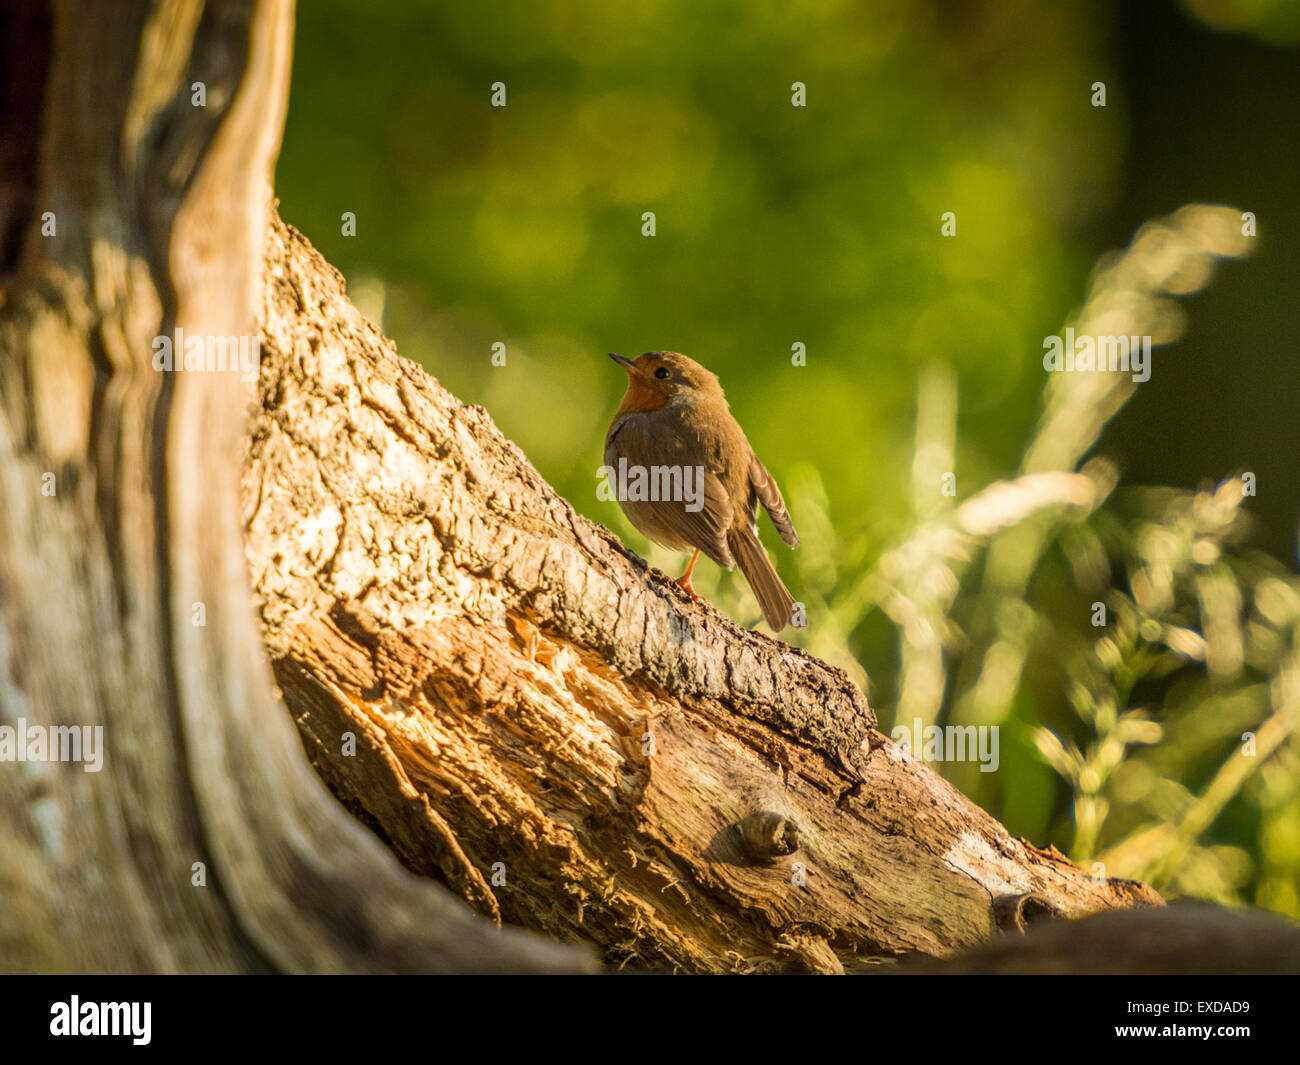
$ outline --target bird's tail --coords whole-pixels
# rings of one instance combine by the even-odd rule
[[[795,621],[794,612],[795,602],[776,572],[765,550],[752,528],[733,528],[728,535],[728,546],[757,598],[767,622],[774,632],[779,632]],[[799,626],[807,623],[800,619]]]

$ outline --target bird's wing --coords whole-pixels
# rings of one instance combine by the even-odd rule
[[[782,539],[791,547],[798,547],[800,542],[775,481],[757,457],[751,451],[751,460],[749,472],[750,483],[759,500],[767,511]]]
[[[631,466],[639,465],[652,469],[657,466],[675,468],[684,477],[689,473],[693,499],[621,502],[622,506],[642,532],[655,540],[654,526],[662,527],[703,552],[718,565],[728,569],[734,564],[726,536],[734,521],[734,513],[730,497],[722,481],[712,468],[690,461],[691,450],[681,430],[652,436],[651,423],[642,414],[630,414],[620,419],[612,426],[606,440],[605,464],[616,468],[621,457]]]
[[[724,568],[731,568],[733,561],[727,541],[727,534],[734,520],[733,508],[727,492],[721,480],[711,470],[703,470],[703,497],[690,504],[683,502],[663,502],[655,504],[658,509],[656,516],[693,545],[699,548],[713,561]],[[698,504],[699,510],[687,509]]]

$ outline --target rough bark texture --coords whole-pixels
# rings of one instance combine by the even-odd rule
[[[247,546],[274,672],[314,765],[344,803],[388,841],[412,869],[440,879],[485,916],[596,944],[609,964],[709,972],[787,969],[836,973],[916,951],[944,956],[1040,918],[1162,902],[1151,889],[1129,881],[1096,882],[1058,854],[1016,839],[923,764],[902,753],[880,733],[866,699],[841,672],[781,642],[744,630],[686,595],[556,495],[481,408],[465,406],[408,361],[347,302],[341,277],[291,227],[275,222],[267,253],[261,402],[244,486]]]
[[[278,702],[255,619],[241,539],[239,485],[252,384],[229,372],[164,373],[152,368],[155,336],[254,337],[269,208],[269,178],[280,135],[288,80],[293,5],[275,0],[85,4],[6,4],[1,39],[4,100],[25,99],[34,109],[0,118],[1,159],[40,160],[6,174],[0,196],[0,538],[0,724],[103,726],[104,770],[47,762],[0,762],[0,956],[9,971],[519,970],[591,967],[591,956],[479,920],[442,888],[413,876],[332,800],[304,758],[295,730]],[[195,81],[206,85],[207,107],[190,102]],[[57,229],[41,233],[43,213],[52,211]]]

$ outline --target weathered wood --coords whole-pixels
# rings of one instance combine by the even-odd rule
[[[241,535],[239,483],[253,383],[230,371],[162,373],[152,367],[155,337],[254,337],[273,167],[288,86],[292,4],[279,0],[86,4],[20,5],[15,38],[3,35],[8,82],[43,85],[39,114],[0,125],[9,142],[0,158],[40,157],[0,214],[7,276],[0,317],[0,724],[102,726],[106,753],[101,773],[45,762],[0,762],[0,952],[6,969],[20,971],[521,970],[590,968],[590,955],[482,921],[438,886],[414,877],[332,799],[303,757],[297,734],[278,702],[253,610]],[[56,217],[57,233],[44,237],[37,226],[46,210]],[[206,85],[206,108],[190,102],[195,81]]]
[[[599,946],[608,963],[702,971],[798,969],[835,972],[912,952],[947,955],[1032,917],[1161,902],[1153,890],[1127,881],[1097,883],[1058,854],[1016,839],[923,764],[903,754],[881,734],[865,698],[843,673],[783,643],[743,629],[683,593],[557,495],[481,409],[464,405],[396,351],[346,300],[342,279],[294,229],[276,221],[268,248],[261,397],[244,489],[249,558],[275,674],[314,765],[351,810],[383,836],[413,869],[444,881],[484,915]]]

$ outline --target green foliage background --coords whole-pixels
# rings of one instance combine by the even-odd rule
[[[1000,772],[938,767],[1016,832],[1165,889],[1300,913],[1300,757],[1292,718],[1262,772],[1245,772],[1222,803],[1204,805],[1206,790],[1239,753],[1240,734],[1270,717],[1268,685],[1284,675],[1294,637],[1287,566],[1254,556],[1227,572],[1240,588],[1235,624],[1264,624],[1273,643],[1222,668],[1171,630],[1200,633],[1208,597],[1197,594],[1196,543],[1214,542],[1214,565],[1248,550],[1243,515],[1204,529],[1186,516],[1212,496],[1123,494],[1082,513],[1044,499],[992,534],[967,536],[961,561],[930,534],[961,525],[950,504],[925,486],[926,447],[949,456],[960,501],[1020,472],[1044,402],[1043,342],[1083,300],[1101,243],[1097,227],[1122,203],[1133,155],[1110,4],[813,0],[792,5],[727,2],[418,4],[301,3],[289,121],[276,182],[282,210],[346,276],[359,307],[463,401],[481,404],[564,496],[666,570],[682,563],[648,545],[595,490],[604,432],[625,383],[606,351],[682,350],[717,371],[756,450],[784,487],[805,546],[793,555],[763,529],[779,568],[813,613],[801,641],[866,684],[886,730],[901,702],[930,721],[1002,725]],[[1237,29],[1292,49],[1300,30],[1285,4],[1189,3],[1203,33]],[[909,639],[901,601],[936,632],[946,684],[930,699],[907,695]],[[1166,603],[1138,594],[1150,527],[1188,545],[1170,564],[1186,580]],[[758,617],[744,584],[703,564],[696,587],[739,619]],[[1100,643],[1089,610],[1108,601],[1113,621]],[[1024,560],[1022,580],[997,577],[1008,554]],[[901,559],[952,592],[932,595]],[[506,84],[507,107],[489,106],[492,83]],[[1107,107],[1092,107],[1092,83],[1107,83]],[[793,82],[807,85],[807,107],[791,107]],[[955,212],[957,237],[941,237],[940,217]],[[342,212],[356,212],[356,236],[341,235]],[[642,236],[642,212],[656,213],[657,235]],[[491,365],[493,343],[506,344],[507,365]],[[806,344],[807,366],[792,366],[794,343]],[[1260,292],[1255,313],[1267,315],[1276,296]],[[1176,830],[1191,815],[1195,836]]]

